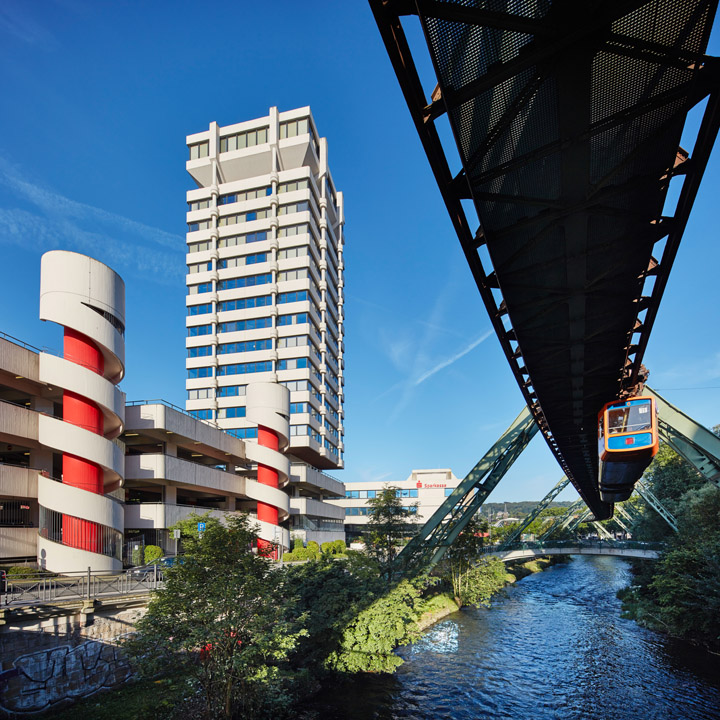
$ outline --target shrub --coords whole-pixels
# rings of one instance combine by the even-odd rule
[[[144,561],[144,549],[141,545],[137,547],[133,548],[131,555],[131,564],[137,566],[142,565]]]
[[[36,569],[26,566],[11,566],[7,572],[8,578],[16,578],[30,577],[36,575],[38,571]]]
[[[346,544],[344,540],[337,540],[333,542],[335,554],[343,554],[346,552],[347,548]]]
[[[295,537],[293,543],[293,551],[304,548],[304,544],[302,538],[300,537]]]
[[[314,541],[311,541],[307,543],[306,551],[309,553],[310,558],[315,558],[320,556],[321,552],[320,547],[318,543]]]
[[[146,545],[144,552],[144,563],[149,564],[163,556],[163,551],[161,547],[154,545]]]

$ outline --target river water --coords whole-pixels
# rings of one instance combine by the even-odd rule
[[[313,706],[319,720],[451,719],[456,720],[500,719],[527,720],[720,720],[720,658],[661,636],[620,617],[620,603],[614,594],[631,581],[628,563],[613,557],[575,556],[571,562],[525,578],[496,597],[491,609],[465,609],[437,623],[415,644],[398,650],[405,661],[394,676],[350,681],[325,691]]]

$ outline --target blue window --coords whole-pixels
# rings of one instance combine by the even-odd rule
[[[299,301],[308,300],[308,293],[306,290],[293,292],[280,293],[277,298],[277,303],[280,304]]]
[[[246,265],[255,264],[267,261],[267,253],[255,253],[257,254],[246,255]]]
[[[244,287],[248,287],[265,284],[272,282],[272,273],[266,273],[264,274],[257,275],[235,278],[221,281],[219,284],[219,290],[231,289]]]
[[[218,312],[267,306],[271,306],[272,300],[271,295],[267,295],[261,296],[225,301],[218,304]]]
[[[230,375],[251,373],[272,371],[272,361],[262,361],[260,362],[235,364],[229,365],[221,365],[218,369],[218,376],[226,376]]]
[[[227,195],[221,196],[218,198],[218,205],[224,205],[234,203],[238,200],[236,200],[237,196],[234,194]]]
[[[202,378],[213,377],[213,367],[200,367],[196,368],[188,369],[188,379],[193,379]]]
[[[213,410],[207,409],[200,410],[190,411],[189,410],[189,414],[194,417],[200,419],[209,420],[213,420]]]
[[[270,349],[272,349],[272,340],[267,339],[261,340],[220,344],[217,351],[219,355],[240,352],[246,352]]]
[[[244,439],[253,438],[257,438],[257,428],[240,428],[238,429],[229,429],[224,431],[228,434],[238,438]]]
[[[239,407],[232,407],[223,409],[219,411],[224,413],[225,418],[240,418],[246,416],[246,409],[243,405]]]
[[[221,323],[218,326],[218,333],[220,333],[258,329],[267,328],[272,327],[272,317],[264,317],[262,318],[258,318]]]
[[[190,223],[188,224],[188,228],[189,232],[199,231],[199,223],[195,222],[196,223]]]
[[[188,337],[194,337],[208,335],[212,333],[212,325],[209,324],[205,325],[193,326],[188,328]]]
[[[284,370],[300,368],[307,368],[309,365],[308,358],[290,358],[292,359],[279,360],[277,364],[277,370]]]
[[[267,231],[258,231],[258,232],[247,234],[245,237],[245,242],[250,243],[263,241],[267,239]]]
[[[216,397],[235,397],[241,394],[244,395],[246,386],[227,386],[223,387],[219,387],[216,392]],[[239,393],[242,388],[243,392]]]
[[[187,311],[187,315],[192,316],[210,313],[212,312],[212,303],[207,303],[205,304],[188,306]]]
[[[198,347],[194,347],[188,348],[187,353],[187,357],[190,358],[210,356],[212,355],[212,346],[200,346]]]
[[[290,403],[290,414],[297,413],[308,413],[308,403],[300,402],[302,403]]]
[[[250,221],[258,219],[257,218],[257,213],[256,211],[253,211],[246,213],[246,221]]]
[[[212,291],[212,282],[207,282],[205,283],[201,283],[197,285],[192,285],[188,286],[188,294],[203,293]]]
[[[418,489],[398,489],[396,492],[396,496],[399,498],[418,498]]]
[[[301,324],[309,322],[309,317],[308,313],[299,313],[294,315],[282,315],[278,316],[277,323],[278,326],[286,326],[296,324]]]

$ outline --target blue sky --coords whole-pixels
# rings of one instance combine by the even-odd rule
[[[0,250],[3,270],[0,285],[0,330],[39,347],[61,347],[61,331],[38,320],[39,259],[50,248],[85,252],[114,267],[127,284],[127,374],[122,386],[129,400],[159,398],[184,406],[185,192],[193,186],[185,171],[185,135],[206,129],[211,120],[225,125],[264,115],[274,105],[283,110],[310,104],[320,133],[328,138],[333,176],[346,201],[346,469],[337,475],[344,480],[399,481],[414,468],[449,467],[462,478],[522,409],[522,397],[506,363],[456,239],[367,4],[363,2],[296,2],[280,0],[271,3],[101,2],[94,0],[4,0],[0,5]],[[646,355],[652,385],[687,412],[709,426],[720,422],[720,350],[715,295],[720,257],[715,207],[720,177],[718,149],[706,172]],[[562,475],[543,440],[537,437],[490,498],[494,501],[540,499]],[[720,54],[716,32],[709,52]]]

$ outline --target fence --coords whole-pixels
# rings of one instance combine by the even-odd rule
[[[50,602],[98,599],[120,596],[146,594],[163,586],[162,568],[154,567],[141,570],[129,570],[118,574],[85,572],[53,576],[40,575],[31,578],[9,579],[3,584],[0,580],[0,606],[41,604]]]

